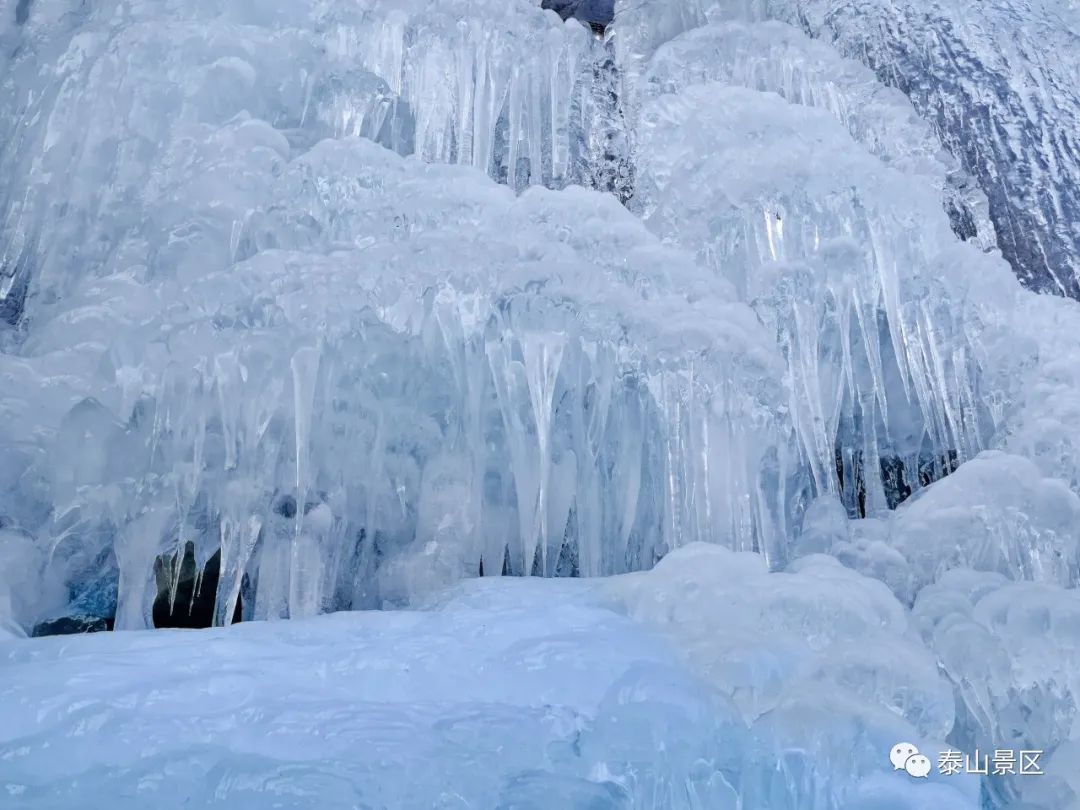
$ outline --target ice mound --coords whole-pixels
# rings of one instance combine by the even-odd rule
[[[1005,778],[989,784],[995,804],[1071,808],[1080,804],[1080,791],[1076,779],[1080,737],[1077,700],[1080,668],[1080,593],[1074,588],[1066,590],[1046,583],[1011,583],[999,574],[958,569],[945,574],[934,584],[921,591],[913,609],[912,620],[939,659],[942,669],[955,687],[959,712],[952,739],[958,748],[990,750],[999,747],[1049,751],[1045,776],[1038,779]]]
[[[1080,331],[1080,307],[1075,302],[1048,296],[1025,296],[1018,302],[1015,343],[1023,342],[1031,359],[1024,368],[1017,368],[1016,373],[1024,379],[1014,417],[1005,428],[1004,442],[1007,449],[1031,459],[1045,476],[1064,479],[1074,491],[1080,492],[1080,444],[1076,441],[1074,427],[1080,419],[1080,356],[1075,337]]]
[[[696,252],[699,262],[730,282],[775,332],[786,363],[790,410],[816,493],[836,491],[837,473],[849,507],[870,514],[896,504],[882,483],[888,459],[899,459],[908,488],[918,488],[921,467],[928,463],[940,474],[985,447],[1015,399],[1018,381],[1001,372],[997,357],[1010,330],[1008,310],[1017,292],[1004,263],[957,242],[931,185],[911,181],[853,143],[846,129],[828,112],[786,102],[774,94],[710,83],[655,98],[643,109],[638,137],[638,198],[649,227],[668,240]],[[1023,344],[1004,350],[1015,361]]]
[[[954,474],[926,489],[892,514],[892,545],[913,563],[916,570],[916,590],[938,578],[943,568],[961,567],[1000,572],[1013,581],[1028,580],[1072,587],[1077,584],[1080,567],[1080,499],[1061,480],[1042,478],[1034,464],[1026,459],[997,452],[987,452],[960,466]]]
[[[854,569],[885,582],[907,604],[949,570],[960,568],[997,573],[1012,581],[1041,582],[1067,588],[1075,587],[1080,577],[1080,499],[1062,480],[1044,477],[1029,459],[989,450],[959,467],[952,475],[925,488],[886,517],[848,522],[836,498],[821,498],[808,509],[797,547],[802,553],[829,552]]]
[[[787,572],[771,573],[760,556],[697,543],[669,554],[652,571],[615,578],[606,589],[629,614],[672,641],[689,664],[730,700],[760,746],[780,745],[772,754],[780,761],[773,769],[742,774],[743,806],[796,807],[880,807],[977,806],[978,787],[970,780],[935,780],[913,787],[905,774],[882,774],[882,755],[896,739],[910,739],[923,750],[937,750],[954,726],[952,685],[939,673],[936,659],[923,645],[904,608],[881,582],[857,574],[824,555],[805,556]]]

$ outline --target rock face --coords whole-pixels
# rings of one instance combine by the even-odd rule
[[[866,62],[883,82],[901,89],[986,193],[1001,250],[1023,283],[1034,290],[1080,297],[1080,63],[1080,16],[1075,5],[1049,0],[995,0],[976,5],[948,0],[768,0],[755,5],[836,46],[843,54]]]
[[[588,23],[606,26],[613,19],[614,0],[544,0],[542,4],[543,8],[556,11],[564,19],[574,18]]]
[[[97,632],[110,631],[113,627],[112,619],[85,615],[71,615],[39,623],[34,627],[32,635],[36,637],[59,635],[72,635]]]

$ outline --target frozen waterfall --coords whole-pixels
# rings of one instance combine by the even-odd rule
[[[85,791],[102,806],[263,806],[267,792],[301,807],[679,808],[808,810],[1079,809],[1080,579],[1080,197],[1077,8],[1035,0],[917,4],[903,0],[558,0],[23,0],[0,11],[0,716],[0,796],[36,808],[67,806]],[[1045,779],[992,774],[918,780],[890,768],[886,751],[899,739],[930,749],[1043,749]],[[161,624],[214,630],[26,640],[66,629],[148,630]],[[143,740],[145,757],[115,751],[118,738]]]

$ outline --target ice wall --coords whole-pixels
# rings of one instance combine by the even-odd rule
[[[162,199],[162,183],[185,174],[194,157],[184,151],[199,143],[206,132],[244,114],[269,123],[291,150],[304,151],[322,138],[359,134],[422,159],[475,166],[515,188],[588,181],[611,138],[591,132],[613,116],[608,100],[590,91],[603,48],[583,26],[526,2],[477,4],[414,0],[408,3],[341,3],[311,0],[300,3],[236,4],[215,1],[146,3],[118,0],[72,9],[68,0],[38,0],[24,22],[2,29],[5,68],[0,87],[0,170],[7,179],[0,197],[0,312],[7,327],[19,322],[27,303],[65,294],[73,278],[105,271],[110,263],[155,265],[169,261],[142,212],[156,207],[153,227],[170,233],[169,245],[190,242],[210,222],[182,222],[189,213],[176,200]],[[239,185],[257,177],[221,182],[203,201],[204,209],[239,204]],[[231,226],[229,218],[214,210],[200,216]]]
[[[967,185],[955,160],[943,153],[936,135],[900,94],[875,83],[872,73],[782,22],[728,22],[668,5],[656,10],[634,52],[615,33],[636,119],[637,194],[632,204],[664,239],[695,251],[699,263],[726,278],[776,332],[785,361],[789,409],[818,492],[839,491],[811,505],[790,556],[826,551],[856,570],[886,582],[907,605],[925,587],[953,569],[966,567],[1045,584],[1055,593],[1076,587],[1078,568],[1075,521],[1078,465],[1069,425],[1077,412],[1077,367],[1068,334],[1080,326],[1075,304],[1020,292],[977,234],[992,234],[981,192]],[[982,743],[995,737],[984,705],[963,722]],[[892,514],[884,509],[975,457]],[[1016,455],[975,455],[983,447],[1004,447]],[[844,514],[859,511],[876,517],[851,523]],[[1052,738],[1064,746],[1070,734],[1061,731]],[[964,425],[958,433],[934,425]]]
[[[856,146],[832,113],[786,102],[774,94],[705,82],[656,99],[643,106],[637,140],[638,180],[636,200],[651,230],[695,252],[701,265],[731,282],[773,331],[786,362],[789,411],[818,493],[844,489],[849,506],[855,506],[857,469],[866,470],[860,511],[875,512],[890,507],[881,471],[889,459],[900,459],[906,481],[917,488],[920,466],[929,460],[943,473],[987,446],[1003,417],[989,406],[994,400],[1013,401],[1017,382],[983,372],[1002,337],[1002,313],[1011,306],[1016,286],[1003,264],[956,240],[931,183],[908,182],[898,170]]]
[[[983,252],[991,232],[981,195],[900,93],[874,84],[872,72],[782,22],[723,22],[715,5],[624,6],[606,42],[528,1],[483,5],[444,1],[266,4],[112,2],[74,11],[62,0],[37,0],[24,20],[4,22],[3,143],[4,313],[0,440],[1,530],[13,533],[43,595],[66,583],[76,604],[141,627],[159,590],[154,561],[193,542],[200,565],[221,549],[217,618],[306,615],[326,608],[394,604],[468,574],[606,574],[650,566],[670,549],[697,539],[761,553],[774,568],[789,560],[810,498],[839,496],[850,514],[875,517],[989,447],[1032,459],[1041,473],[1037,498],[1052,497],[1053,477],[1080,480],[1067,425],[1077,400],[1072,353],[1049,360],[1073,329],[1076,314],[1023,296],[1001,260]],[[12,590],[7,597],[25,623],[46,609]],[[992,556],[959,556],[947,564],[997,568]],[[575,181],[615,193],[587,193]]]
[[[243,117],[205,133],[205,164],[186,174],[200,191],[211,166],[216,177],[246,176],[251,210],[229,230],[187,244],[198,251],[168,274],[131,266],[85,283],[40,313],[18,357],[4,356],[5,367],[26,376],[11,398],[6,445],[18,448],[14,492],[27,494],[21,518],[48,545],[51,564],[71,576],[101,557],[114,556],[119,578],[118,627],[139,627],[149,621],[154,557],[191,539],[201,562],[222,548],[219,620],[230,616],[248,574],[247,616],[303,616],[331,607],[379,606],[474,573],[607,573],[647,566],[666,550],[697,537],[780,554],[788,513],[782,500],[786,435],[776,416],[780,399],[778,368],[754,314],[686,257],[663,247],[612,198],[583,190],[535,190],[520,198],[472,169],[423,164],[363,139],[327,140],[287,163],[283,139],[265,122]],[[54,362],[63,365],[66,413],[36,410]],[[216,266],[207,247],[236,258]]]
[[[384,78],[408,105],[413,121],[411,150],[426,160],[475,165],[517,189],[532,184],[563,185],[583,166],[582,141],[590,113],[585,86],[601,48],[584,26],[572,21],[561,25],[556,15],[528,2],[501,3],[437,2],[413,0],[405,3],[368,4],[359,15],[347,5],[329,3],[320,21],[330,55],[342,64],[359,64]]]
[[[107,2],[92,6],[37,0],[0,20],[0,315],[0,634],[9,639],[62,609],[115,618],[120,630],[148,626],[155,601],[214,587],[214,619],[303,617],[329,609],[410,606],[459,579],[502,574],[573,577],[655,569],[604,583],[471,584],[426,616],[328,617],[326,650],[368,620],[390,630],[368,652],[423,667],[447,654],[495,663],[475,689],[520,700],[557,695],[543,668],[518,683],[522,646],[477,643],[476,629],[495,616],[500,638],[540,626],[537,659],[562,665],[619,638],[573,635],[609,620],[579,599],[588,589],[664,637],[713,691],[706,706],[685,678],[657,706],[634,697],[671,681],[671,669],[601,684],[574,668],[564,683],[589,690],[595,714],[554,730],[513,700],[471,717],[510,728],[507,745],[542,737],[563,771],[483,784],[478,801],[648,796],[660,807],[1064,807],[1076,799],[1076,587],[1080,577],[1080,458],[1073,435],[1080,416],[1080,310],[1074,301],[1024,292],[993,248],[1046,245],[1045,268],[1069,253],[1068,157],[1069,89],[1052,100],[1011,73],[1007,90],[1032,102],[994,149],[1016,148],[1016,170],[990,189],[980,161],[942,149],[959,106],[929,124],[915,109],[992,81],[992,62],[943,64],[939,83],[920,97],[910,62],[878,84],[895,32],[866,52],[853,45],[884,2],[845,5],[829,27],[813,20],[820,3],[625,2],[604,41],[530,2]],[[910,781],[882,772],[890,743],[916,737],[932,746],[1042,748],[1057,774],[1044,780]],[[82,756],[115,752],[76,732],[83,716],[34,711],[19,701],[26,744],[6,767],[22,776],[47,759],[40,726]],[[297,659],[289,628],[248,627],[291,673]],[[443,783],[397,780],[381,785],[396,802],[430,802]],[[1014,204],[1037,210],[1019,242],[1000,223]],[[157,728],[150,768],[170,768],[173,737]],[[167,559],[190,545],[202,572],[187,580]],[[462,774],[460,749],[437,741],[438,761]],[[1028,4],[1017,21],[1019,50],[1042,6]],[[36,659],[6,695],[34,694]],[[121,654],[146,652],[135,633],[108,641]],[[984,32],[964,29],[948,45],[960,54]],[[1040,200],[1011,195],[1026,173]],[[390,696],[400,682],[364,664]],[[120,727],[136,734],[143,716],[119,714]],[[361,711],[340,727],[379,727]],[[191,650],[167,640],[165,664]],[[38,655],[14,641],[9,662]],[[441,692],[421,676],[401,688]],[[243,673],[263,660],[242,649]],[[995,122],[1021,114],[1002,102]],[[1061,69],[1038,62],[1035,79]]]

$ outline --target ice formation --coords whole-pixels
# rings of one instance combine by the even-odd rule
[[[121,323],[133,329],[132,341],[97,352],[97,374],[68,380],[78,401],[55,427],[60,450],[49,471],[61,507],[53,516],[54,558],[90,554],[87,537],[117,531],[113,544],[121,581],[118,626],[139,627],[149,620],[148,565],[172,543],[192,539],[205,560],[219,544],[224,555],[219,608],[230,616],[252,555],[258,554],[253,617],[308,615],[328,607],[377,606],[390,596],[374,586],[380,561],[383,591],[407,586],[384,581],[417,566],[453,580],[482,564],[519,573],[555,573],[561,564],[590,575],[641,567],[694,531],[744,547],[778,546],[782,511],[764,496],[761,455],[777,445],[775,369],[754,316],[687,259],[662,247],[613,199],[593,192],[536,190],[520,198],[469,170],[406,160],[365,139],[326,140],[278,171],[264,202],[233,235],[238,262],[215,271],[192,266],[142,296],[130,271],[96,279],[84,292],[67,296],[54,319],[41,316],[23,346],[34,359],[60,353],[77,328],[81,345],[105,348]],[[713,467],[688,448],[708,440],[729,463]],[[265,126],[244,119],[234,129],[269,138]],[[421,555],[415,562],[393,560],[408,547]]]
[[[1080,53],[1080,11],[1075,3],[1050,0],[998,0],[973,6],[951,0],[706,0],[617,0],[615,14],[630,97],[636,99],[649,59],[663,42],[711,22],[780,20],[832,45],[838,53],[866,63],[882,83],[902,90],[985,193],[1001,250],[1018,276],[1034,289],[1080,297],[1080,236],[1074,222],[1080,210],[1080,145],[1075,138],[1080,117],[1076,54]]]
[[[543,4],[529,0],[304,0],[300,2],[31,0],[0,20],[0,715],[14,718],[0,744],[0,787],[30,806],[56,806],[87,787],[114,807],[124,768],[143,792],[202,803],[259,806],[264,789],[315,807],[769,808],[805,810],[1080,807],[1076,603],[1080,564],[1080,305],[1021,286],[1077,294],[1075,95],[1064,82],[1076,8],[993,0],[980,24],[941,0],[924,16],[891,2],[643,0]],[[891,772],[885,753],[898,738],[933,746],[1045,748],[1048,778],[919,779]],[[128,634],[66,642],[18,639],[39,626],[146,628],[198,598],[217,628],[203,636]],[[143,737],[146,761],[118,759],[109,740]],[[1037,37],[1059,45],[1060,67],[1032,53]],[[344,760],[355,748],[388,750],[388,762]],[[203,703],[191,716],[177,708],[185,689]],[[325,733],[313,752],[299,750],[315,728]],[[125,683],[126,662],[152,681]],[[209,730],[224,742],[187,745]]]
[[[715,81],[780,95],[793,104],[823,108],[839,120],[858,143],[890,167],[906,175],[924,177],[925,183],[939,189],[956,234],[985,248],[995,245],[996,236],[988,215],[986,197],[943,146],[931,127],[918,116],[902,93],[879,83],[872,72],[791,26],[776,20],[755,25],[735,21],[697,27],[660,47],[648,65],[643,78],[643,92],[646,98],[675,93],[689,86]]]
[[[904,183],[900,174],[869,153],[853,149],[844,129],[826,112],[786,102],[772,94],[706,82],[645,105],[638,137],[638,202],[651,229],[689,249],[758,308],[764,322],[775,330],[786,364],[790,414],[818,492],[843,487],[851,500],[856,486],[850,471],[866,468],[863,512],[888,506],[878,469],[887,458],[899,459],[913,483],[921,463],[954,454],[960,462],[982,450],[995,428],[995,415],[987,409],[987,400],[1009,395],[983,372],[985,353],[996,340],[1000,305],[1011,298],[1013,282],[1003,265],[956,241],[930,184]],[[837,454],[848,474],[836,480]]]
[[[408,592],[414,576],[451,581],[486,564],[487,572],[600,574],[644,566],[689,538],[714,539],[776,555],[789,525],[773,481],[794,473],[775,458],[787,441],[775,417],[780,392],[776,366],[753,314],[685,257],[664,249],[611,198],[584,192],[514,194],[475,172],[406,159],[349,131],[311,146],[292,130],[302,115],[254,118],[248,83],[232,93],[221,77],[190,91],[215,109],[155,120],[162,146],[138,148],[139,136],[109,128],[108,137],[133,140],[108,170],[139,184],[137,203],[105,203],[96,175],[84,201],[54,212],[74,229],[41,250],[18,356],[6,357],[18,393],[57,379],[59,412],[45,414],[14,392],[6,427],[12,437],[50,434],[52,449],[42,453],[11,440],[18,526],[47,535],[49,564],[78,582],[89,568],[114,565],[119,582],[118,627],[149,623],[154,558],[191,540],[201,564],[220,546],[219,619],[230,616],[249,573],[251,617],[308,615],[325,608],[375,606]],[[136,21],[122,29],[140,55],[179,41],[178,68],[196,76],[184,59],[221,61],[221,52],[188,54],[181,36],[156,26],[148,43],[135,34],[150,24]],[[223,49],[258,50],[270,33],[222,27]],[[58,137],[76,140],[75,113],[57,106]],[[85,226],[98,253],[71,258]],[[40,190],[47,222],[56,190]],[[550,14],[548,35],[570,30]],[[521,124],[512,142],[528,137],[530,125]],[[375,83],[364,73],[356,92]],[[111,222],[109,208],[131,221]]]

